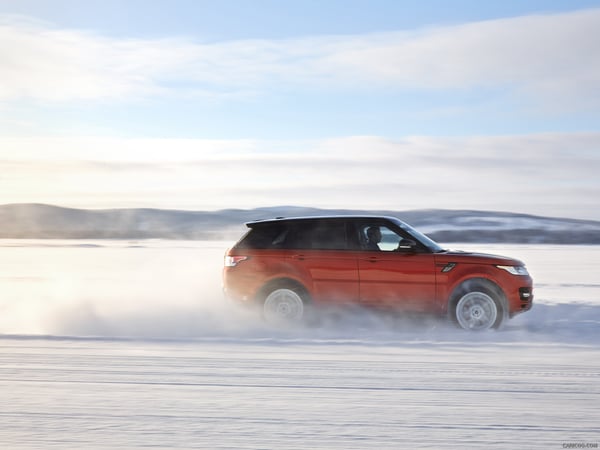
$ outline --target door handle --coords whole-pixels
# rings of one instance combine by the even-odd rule
[[[375,263],[379,261],[379,259],[380,258],[372,256],[374,257],[369,257],[366,261],[370,262],[371,263]]]
[[[303,260],[305,260],[305,255],[301,254],[294,254],[296,255],[292,255],[292,259]]]

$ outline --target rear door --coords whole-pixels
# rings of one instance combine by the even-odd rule
[[[381,240],[378,244],[379,250],[370,249],[365,247],[358,256],[358,263],[360,283],[359,290],[360,302],[364,305],[397,309],[418,312],[436,312],[436,304],[435,299],[436,285],[435,259],[434,254],[419,246],[412,250],[399,249],[400,240],[413,238],[392,224],[383,222],[365,222],[360,224],[357,231],[361,235],[361,240],[366,241],[369,228],[378,227],[381,235]]]
[[[337,219],[301,221],[293,226],[292,231],[293,235],[288,244],[290,262],[299,272],[307,274],[313,286],[309,286],[314,300],[318,302],[338,304],[340,303],[355,302],[359,301],[359,282],[358,265],[355,252],[349,250],[348,237],[348,229],[346,221]]]

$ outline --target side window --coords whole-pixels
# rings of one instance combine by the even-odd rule
[[[396,233],[385,226],[381,226],[382,239],[379,246],[382,251],[395,251],[398,249],[398,245],[402,237]]]
[[[346,226],[343,221],[335,221],[331,222],[311,222],[303,224],[298,224],[295,228],[294,237],[291,241],[291,248],[306,249],[319,249],[342,250],[347,249]]]
[[[399,242],[404,238],[384,225],[364,223],[359,228],[359,234],[362,249],[369,251],[397,251]]]
[[[239,248],[262,249],[282,248],[288,234],[288,227],[281,224],[266,226],[259,226],[251,229],[238,245]]]

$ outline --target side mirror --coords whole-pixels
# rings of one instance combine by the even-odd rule
[[[413,251],[417,248],[417,243],[413,240],[407,239],[401,239],[399,243],[397,248],[396,251]]]

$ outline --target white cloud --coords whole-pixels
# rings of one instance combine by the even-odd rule
[[[46,138],[0,139],[0,203],[40,202],[82,207],[136,207],[143,206],[192,209],[213,209],[290,204],[325,207],[404,209],[437,208],[503,210],[550,215],[600,219],[596,204],[600,194],[600,133],[559,133],[515,136],[456,138],[410,137],[398,141],[366,136],[314,141],[254,141],[110,139],[50,139]],[[101,160],[99,156],[102,147],[107,149]]]
[[[600,56],[597,44],[600,40],[600,8],[560,14],[529,16],[423,29],[414,31],[344,36],[324,36],[283,40],[251,40],[214,43],[199,43],[183,38],[161,39],[116,39],[78,30],[62,30],[37,22],[26,22],[7,17],[0,21],[0,101],[28,98],[47,101],[117,99],[173,93],[180,91],[208,96],[245,94],[273,88],[279,83],[296,85],[359,89],[363,86],[408,89],[465,89],[487,87],[513,90],[520,95],[531,95],[543,102],[570,108],[597,106],[600,102]]]

